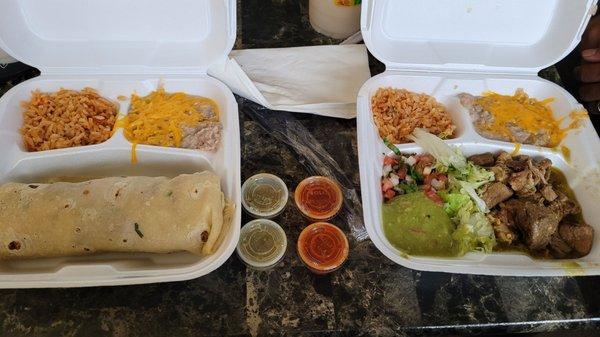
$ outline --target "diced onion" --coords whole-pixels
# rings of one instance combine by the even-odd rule
[[[383,168],[383,175],[384,177],[388,175],[388,174],[392,172],[392,166],[390,165],[385,165]]]
[[[395,174],[392,173],[390,176],[390,180],[394,186],[398,185],[400,182],[400,181],[399,177]]]
[[[439,180],[434,178],[434,179],[431,180],[431,186],[437,190],[443,189],[444,185],[444,183]]]

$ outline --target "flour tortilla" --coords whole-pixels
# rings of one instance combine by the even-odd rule
[[[10,183],[0,186],[0,259],[50,257],[80,255],[98,252],[141,252],[162,253],[185,251],[200,255],[212,254],[218,247],[231,219],[233,205],[226,200],[221,190],[219,177],[210,172],[180,175],[174,178],[158,177],[112,177],[77,183],[30,184]]]

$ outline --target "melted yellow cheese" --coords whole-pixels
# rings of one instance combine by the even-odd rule
[[[512,123],[530,134],[534,135],[541,131],[546,131],[550,138],[548,146],[553,147],[561,143],[568,131],[577,128],[579,124],[576,120],[582,118],[577,114],[571,112],[570,116],[573,120],[570,125],[565,128],[561,128],[560,126],[564,119],[555,119],[552,110],[549,105],[555,100],[551,97],[540,101],[529,97],[522,89],[518,89],[513,96],[507,95],[503,95],[492,92],[487,92],[481,97],[477,99],[477,103],[482,106],[484,110],[488,111],[494,118],[493,122],[487,124],[479,125],[483,130],[500,135],[504,138],[515,142],[516,138],[508,126]]]
[[[183,138],[183,132],[181,128],[186,126],[193,127],[203,121],[219,121],[219,108],[213,100],[198,96],[192,96],[182,92],[170,93],[165,92],[164,87],[159,89],[142,98],[134,93],[131,97],[131,104],[127,115],[116,123],[116,127],[122,127],[126,138],[133,143],[172,147],[179,147]],[[204,116],[200,108],[210,104],[215,115],[210,118]]]

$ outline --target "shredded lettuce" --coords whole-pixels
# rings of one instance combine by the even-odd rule
[[[484,213],[480,212],[472,200],[470,196],[458,191],[449,193],[445,193],[441,195],[444,201],[444,209],[457,226],[452,236],[456,246],[457,255],[461,256],[470,251],[477,251],[490,252],[496,244],[494,232],[489,222]]]
[[[463,181],[459,181],[460,186],[462,187],[461,192],[462,193],[466,193],[474,201],[476,206],[478,207],[478,211],[485,213],[489,212],[489,209],[488,209],[486,204],[478,195],[476,191],[470,183]]]
[[[477,166],[470,162],[469,161],[465,170],[459,178],[461,180],[465,182],[470,184],[474,189],[476,189],[489,182],[494,181],[494,173],[482,167]]]
[[[457,226],[452,236],[457,246],[457,251],[459,256],[471,251],[477,251],[490,252],[496,243],[493,229],[485,214],[489,211],[485,203],[477,193],[477,189],[483,185],[494,180],[494,173],[468,161],[459,149],[448,146],[444,141],[422,129],[416,129],[410,137],[414,141],[426,151],[436,158],[436,171],[447,173],[449,180],[449,187],[447,191],[440,194],[444,202],[444,209]]]
[[[470,201],[470,197],[467,195],[459,193],[440,193],[440,195],[444,201],[444,210],[451,218],[456,216],[461,208]]]
[[[486,204],[479,196],[475,190],[486,183],[494,180],[494,173],[483,168],[475,165],[467,160],[460,150],[461,149],[451,147],[442,140],[434,135],[422,129],[418,128],[408,137],[413,140],[427,152],[434,156],[437,162],[436,167],[436,171],[447,173],[450,181],[450,186],[456,188],[460,188],[463,194],[466,194],[471,197],[481,212],[488,212]]]
[[[457,254],[460,256],[468,252],[472,251],[491,252],[493,248],[496,244],[495,235],[489,222],[483,213],[477,212],[472,213],[465,209],[464,211],[459,212],[460,223],[452,234],[453,241],[457,244]]]
[[[447,167],[456,169],[460,172],[462,172],[466,169],[467,163],[466,159],[459,149],[451,147],[444,143],[444,141],[423,129],[417,128],[408,137],[420,146],[427,152],[434,156],[439,163]]]

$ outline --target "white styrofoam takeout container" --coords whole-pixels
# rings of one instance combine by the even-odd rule
[[[383,155],[392,153],[382,142],[373,120],[370,100],[379,87],[396,87],[429,94],[446,106],[458,128],[457,137],[446,142],[461,148],[466,155],[503,150],[512,152],[515,144],[486,139],[476,132],[467,111],[461,107],[456,95],[465,92],[477,95],[489,90],[512,95],[517,88],[522,88],[531,96],[539,99],[555,97],[552,107],[557,118],[566,116],[573,110],[582,108],[572,96],[561,87],[536,76],[539,70],[560,60],[576,47],[591,16],[596,9],[594,0],[513,0],[491,1],[455,0],[364,0],[361,21],[362,34],[371,53],[386,65],[386,71],[366,82],[359,93],[357,104],[358,143],[364,220],[369,236],[380,251],[396,263],[417,270],[476,274],[525,276],[600,275],[600,207],[600,140],[589,119],[585,120],[579,130],[569,133],[563,144],[571,150],[570,159],[555,149],[524,145],[519,153],[548,157],[566,176],[582,207],[585,220],[596,230],[594,247],[588,256],[574,260],[544,260],[534,259],[522,253],[510,252],[486,254],[472,252],[461,258],[432,258],[407,256],[392,246],[384,235],[381,218],[382,198],[380,188]],[[397,145],[401,151],[409,153],[422,151],[415,143]]]
[[[224,194],[236,204],[234,219],[223,241],[214,254],[203,257],[184,252],[168,254],[104,254],[89,256],[13,261],[3,261],[0,265],[0,288],[69,287],[134,284],[192,279],[207,274],[222,265],[233,252],[238,242],[241,218],[240,201],[240,148],[237,104],[230,90],[222,83],[206,74],[209,65],[221,57],[225,57],[232,48],[236,33],[236,0],[180,0],[174,1],[152,0],[138,1],[0,0],[0,47],[16,59],[39,68],[42,75],[14,87],[0,99],[0,184],[9,181],[31,182],[50,177],[94,177],[120,175],[174,176],[183,173],[211,170],[220,176]],[[63,88],[79,90],[88,86],[97,89],[101,95],[117,102],[118,95],[145,95],[156,89],[161,83],[168,92],[181,91],[214,99],[220,107],[224,136],[216,154],[194,150],[141,145],[137,147],[138,164],[131,164],[131,146],[120,129],[106,142],[95,145],[30,153],[25,150],[19,132],[22,122],[21,101],[28,100],[32,90],[53,91]],[[128,111],[129,101],[119,102],[121,115]]]
[[[2,50],[0,48],[0,68],[4,65],[9,64],[7,63],[12,63],[16,62],[16,61]]]

